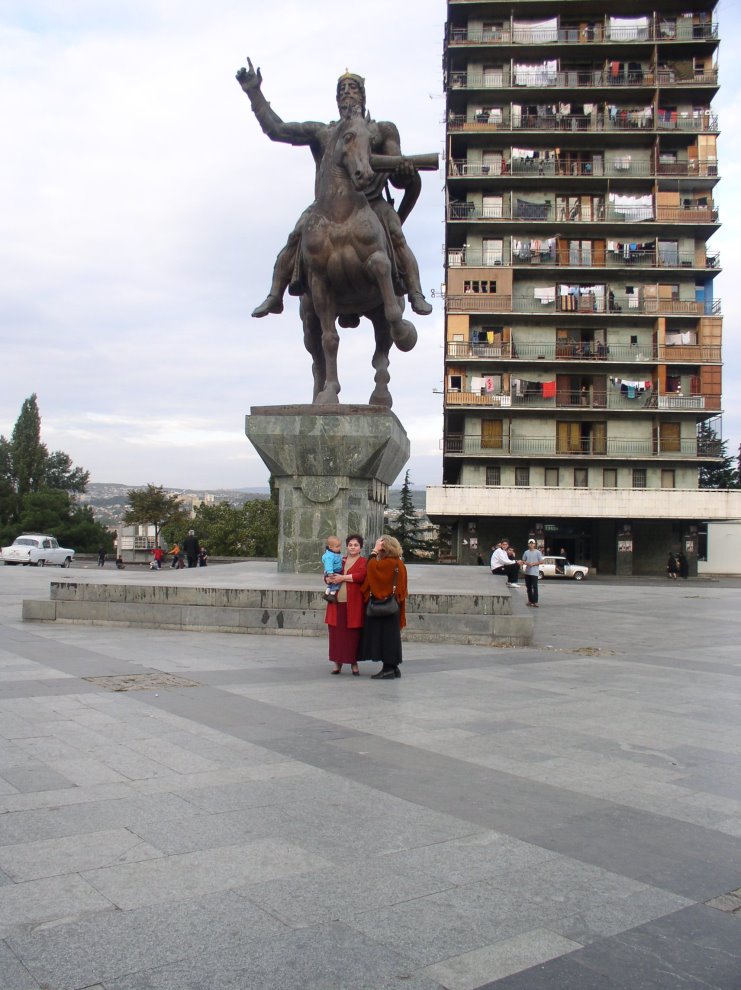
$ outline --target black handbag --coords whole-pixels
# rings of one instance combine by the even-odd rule
[[[369,618],[381,618],[398,615],[399,613],[399,604],[395,596],[396,588],[396,581],[398,573],[398,563],[394,572],[394,580],[392,592],[390,596],[380,599],[371,596],[367,604],[366,615]]]

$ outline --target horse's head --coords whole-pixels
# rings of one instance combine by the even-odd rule
[[[338,127],[338,132],[335,146],[334,163],[345,170],[356,190],[362,191],[370,184],[375,175],[370,163],[372,136],[370,119],[360,114],[356,114],[342,121]]]

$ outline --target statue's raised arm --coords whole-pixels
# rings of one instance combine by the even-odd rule
[[[236,79],[248,97],[253,111],[263,131],[271,140],[296,145],[310,145],[318,140],[319,135],[327,126],[319,122],[285,122],[271,107],[262,92],[262,77],[260,68],[255,69],[249,57],[247,59],[248,68],[241,67],[236,74]]]

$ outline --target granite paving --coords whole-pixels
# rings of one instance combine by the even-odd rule
[[[362,665],[362,677],[330,677],[324,640],[21,622],[21,599],[47,597],[57,571],[0,567],[0,990],[574,990],[741,990],[741,616],[738,580],[589,579],[580,583],[542,582],[533,646],[504,649],[407,642],[399,681],[371,681],[372,665]],[[488,568],[410,567],[410,585],[419,589],[492,591]],[[209,567],[211,587],[283,587],[272,563]],[[161,573],[74,568],[64,580],[160,582]],[[203,574],[167,571],[167,580],[197,585]],[[514,614],[525,613],[524,593],[513,592]]]

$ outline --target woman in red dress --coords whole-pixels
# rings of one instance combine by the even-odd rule
[[[351,534],[346,539],[347,554],[343,559],[343,573],[332,575],[332,581],[340,585],[336,603],[328,603],[324,622],[328,625],[329,641],[329,660],[334,666],[331,674],[341,674],[343,664],[350,664],[353,676],[359,676],[359,670],[357,665],[360,642],[365,616],[365,606],[361,589],[366,577],[366,560],[361,554],[364,540],[361,535]]]

